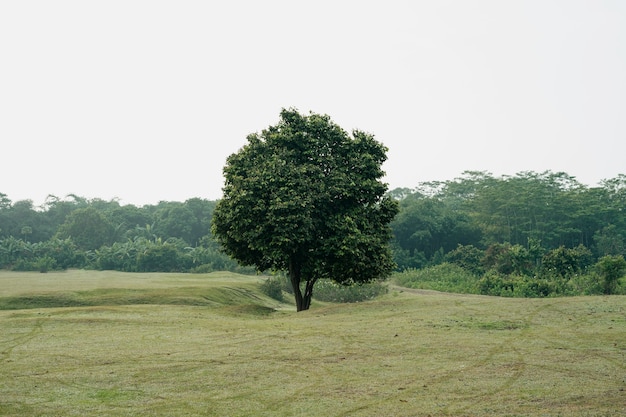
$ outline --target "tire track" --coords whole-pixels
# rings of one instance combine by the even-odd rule
[[[447,415],[462,415],[489,399],[491,399],[508,390],[523,377],[527,370],[529,365],[524,357],[524,353],[518,348],[519,344],[532,333],[535,320],[543,311],[553,309],[553,304],[541,304],[518,321],[522,324],[519,329],[512,329],[510,337],[505,337],[497,344],[480,356],[463,366],[462,370],[456,369],[450,370],[439,375],[430,377],[415,383],[413,387],[407,387],[395,393],[387,395],[384,399],[380,398],[363,403],[357,407],[343,411],[340,416],[351,416],[368,409],[373,408],[382,401],[408,402],[412,396],[417,398],[422,394],[423,389],[439,386],[459,378],[459,373],[470,374],[492,366],[497,365],[511,373],[508,377],[501,378],[490,388],[485,387],[479,391],[473,391],[468,394],[456,393],[454,401],[455,405],[448,407],[444,405],[438,410]],[[497,360],[498,356],[507,356],[508,360],[504,362]],[[510,330],[496,330],[505,332]],[[466,404],[460,406],[461,401]]]
[[[2,346],[0,353],[0,361],[4,362],[5,361],[9,360],[10,356],[11,356],[14,349],[27,343],[36,337],[43,332],[43,324],[46,319],[44,318],[40,318],[35,320],[32,328],[26,333],[24,333],[15,337],[4,340],[0,340],[0,346]]]
[[[543,304],[536,308],[522,320],[523,325],[519,334],[514,335],[502,341],[500,345],[492,349],[489,355],[482,360],[475,363],[475,368],[484,367],[490,363],[497,354],[505,352],[507,346],[510,352],[513,352],[517,360],[512,366],[515,366],[513,374],[502,382],[497,388],[462,397],[459,399],[471,401],[466,406],[454,409],[455,413],[464,412],[480,404],[485,402],[486,398],[492,398],[506,391],[516,382],[520,380],[526,371],[529,365],[525,359],[523,354],[515,345],[529,337],[533,330],[533,325],[536,319],[543,311],[552,309],[555,307],[551,304]]]

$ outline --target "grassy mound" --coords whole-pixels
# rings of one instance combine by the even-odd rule
[[[259,286],[260,279],[226,272],[205,274],[133,274],[104,271],[70,271],[44,274],[7,272],[0,273],[0,284],[4,284],[0,293],[0,310],[38,309],[45,308],[136,305],[176,305],[203,306],[258,305],[263,307],[277,304],[261,293]]]

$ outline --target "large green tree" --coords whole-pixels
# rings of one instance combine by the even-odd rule
[[[321,278],[328,278],[344,284],[366,282],[387,276],[395,267],[389,246],[391,235],[389,224],[397,213],[397,202],[385,196],[387,185],[380,180],[385,175],[381,167],[386,158],[387,149],[370,134],[355,130],[351,136],[332,121],[329,116],[316,114],[303,115],[294,109],[282,109],[278,123],[259,133],[249,135],[245,146],[227,159],[224,169],[225,182],[223,199],[218,202],[213,217],[213,231],[226,253],[244,265],[254,266],[259,270],[279,270],[287,272],[294,289],[297,311],[309,309],[315,282]]]

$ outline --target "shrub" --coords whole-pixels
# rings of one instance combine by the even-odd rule
[[[320,301],[330,302],[347,303],[360,302],[373,299],[388,292],[388,288],[384,283],[377,281],[366,283],[357,283],[350,285],[342,285],[328,279],[321,279],[315,285],[313,295],[314,298]]]
[[[174,245],[167,243],[159,244],[161,243],[148,246],[144,251],[138,254],[137,261],[137,267],[140,272],[171,272],[181,270],[179,262],[180,260],[179,253]]]
[[[447,253],[444,257],[445,261],[459,266],[477,275],[481,275],[484,273],[484,269],[481,263],[482,258],[486,255],[483,250],[477,248],[472,245],[462,245],[458,244],[457,248]]]
[[[508,243],[496,243],[489,246],[485,252],[481,263],[488,269],[492,269],[499,273],[504,274],[531,275],[533,268],[532,256],[528,250],[519,244],[511,245]]]
[[[479,280],[478,285],[479,293],[484,295],[499,296],[512,296],[513,292],[513,285],[507,280],[505,275],[493,270],[490,270]]]
[[[581,245],[575,248],[566,248],[563,246],[549,251],[542,257],[541,273],[545,276],[560,276],[569,279],[575,274],[583,271],[591,264],[592,254],[586,247]]]
[[[57,269],[56,261],[52,258],[48,256],[45,256],[32,259],[20,259],[13,265],[12,270],[17,271],[38,271],[44,273],[53,270]]]
[[[45,257],[38,258],[35,263],[35,264],[37,268],[41,273],[45,273],[51,270],[55,269],[56,263],[55,259],[52,258],[48,256],[43,256]]]
[[[553,277],[549,279],[525,276],[523,275],[507,275],[499,273],[495,271],[490,271],[481,278],[479,282],[479,289],[481,294],[485,295],[509,297],[542,298],[568,294],[572,291],[568,284],[568,280],[561,277]]]
[[[411,269],[396,273],[393,276],[394,281],[403,286],[411,288],[426,289],[449,292],[464,293],[479,293],[477,275],[455,264],[447,263],[437,265],[422,269]]]
[[[626,261],[622,255],[607,255],[599,259],[596,268],[602,280],[601,282],[604,294],[615,294],[618,286],[619,280],[624,274],[626,271]]]
[[[378,281],[367,283],[357,283],[350,285],[345,285],[339,284],[329,279],[320,279],[315,285],[312,297],[319,301],[330,302],[345,303],[360,302],[372,299],[388,292],[388,287],[383,283]],[[267,278],[262,284],[261,287],[262,292],[270,297],[279,301],[284,301],[283,293],[293,294],[293,289],[290,281],[287,276],[281,274]]]
[[[596,271],[592,270],[587,273],[574,275],[567,283],[570,295],[599,295],[603,293],[602,279]]]
[[[270,277],[265,280],[261,286],[261,291],[265,294],[274,299],[281,302],[284,301],[283,292],[284,280],[279,277]]]

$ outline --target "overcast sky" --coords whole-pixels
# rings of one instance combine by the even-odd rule
[[[88,198],[119,199],[121,203],[139,205],[196,198],[220,199],[225,158],[245,145],[247,135],[277,123],[281,107],[326,114],[347,131],[357,128],[371,133],[389,148],[385,180],[391,188],[412,187],[423,181],[455,179],[465,170],[487,171],[497,176],[527,171],[564,171],[590,186],[626,171],[626,0],[559,0],[303,1],[159,1],[155,0],[0,1],[0,191],[14,201],[32,199],[37,206],[50,194],[62,198],[71,193]]]

